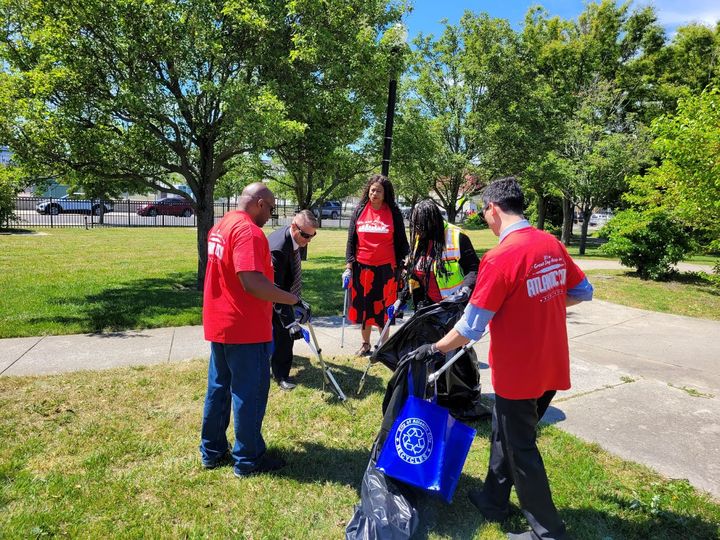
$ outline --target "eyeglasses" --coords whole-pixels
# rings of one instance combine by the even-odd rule
[[[311,234],[304,232],[297,224],[293,223],[295,227],[299,232],[301,237],[308,240],[311,239],[316,236],[317,232],[317,231]]]
[[[490,208],[491,202],[488,202],[484,207],[482,213],[483,211],[483,216]]]

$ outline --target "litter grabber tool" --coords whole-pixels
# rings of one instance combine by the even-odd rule
[[[463,354],[474,346],[479,340],[472,340],[462,347],[448,360],[436,371],[431,374],[428,378],[428,384],[432,384],[436,382],[438,378],[458,360]]]
[[[342,325],[341,334],[341,340],[340,347],[343,348],[344,346],[344,332],[346,324],[347,315],[348,307],[349,293],[349,289],[351,274],[348,268],[342,275],[342,280],[344,292],[343,311]]]
[[[323,391],[325,387],[326,382],[343,403],[347,405],[347,398],[340,387],[330,369],[325,363],[322,357],[321,350],[319,347],[312,324],[308,321],[306,322],[307,328],[301,326],[302,334],[312,353],[316,355],[321,365],[321,369],[323,373]]]
[[[395,318],[403,318],[403,313],[401,307],[405,299],[405,295],[400,295],[396,301],[391,306],[387,308],[387,320],[380,334],[380,336],[368,360],[368,363],[360,380],[357,392],[357,396],[361,393],[365,380],[370,368],[375,360],[374,358],[375,354],[387,340],[389,335],[390,327]]]

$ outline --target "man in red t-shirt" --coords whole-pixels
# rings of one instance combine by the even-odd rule
[[[207,392],[204,407],[200,449],[203,466],[209,469],[217,467],[229,458],[226,431],[229,424],[231,405],[234,418],[235,443],[231,453],[236,477],[243,477],[251,474],[276,470],[285,465],[283,459],[267,457],[261,429],[267,403],[270,381],[270,357],[272,353],[272,302],[293,305],[304,323],[310,316],[309,306],[293,294],[278,288],[273,283],[273,270],[268,242],[261,228],[270,217],[275,205],[273,193],[262,183],[254,183],[244,188],[237,211],[227,213],[211,230],[208,237],[208,259],[204,284],[203,319],[205,338],[211,342]]]
[[[463,317],[447,335],[434,344],[423,345],[412,353],[416,360],[428,359],[437,353],[448,353],[481,336],[488,321],[491,336],[489,359],[496,396],[493,414],[490,463],[483,489],[470,491],[469,497],[487,520],[502,521],[508,516],[510,491],[514,484],[523,513],[533,529],[520,535],[507,535],[512,538],[562,538],[566,536],[565,526],[554,506],[543,462],[536,444],[536,427],[557,391],[570,388],[569,359],[566,319],[566,307],[592,298],[592,287],[559,241],[552,236],[534,228],[523,218],[524,196],[514,177],[494,181],[485,191],[483,215],[493,233],[499,237],[500,244],[486,253],[481,262],[475,287]]]

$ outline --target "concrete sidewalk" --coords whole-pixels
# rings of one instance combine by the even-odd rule
[[[572,365],[573,389],[558,394],[545,418],[564,430],[592,442],[623,458],[644,464],[671,478],[686,478],[697,488],[707,491],[720,501],[720,327],[720,322],[650,312],[597,301],[570,308],[568,318]],[[208,356],[208,344],[203,340],[201,327],[194,326],[101,334],[0,339],[0,376],[36,375],[144,364],[160,364]],[[349,327],[345,329],[345,347],[340,349],[341,321],[339,317],[316,318],[313,323],[325,359],[332,363],[334,356],[348,356],[360,346],[360,335],[357,328]],[[484,394],[492,394],[489,368],[485,365],[481,376]],[[487,358],[488,341],[486,337],[476,347],[480,359]],[[309,351],[301,344],[295,349],[298,355],[309,356]],[[343,388],[349,395],[356,389]]]

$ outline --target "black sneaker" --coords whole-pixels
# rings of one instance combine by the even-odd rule
[[[211,461],[201,458],[202,466],[206,469],[210,470],[230,463],[231,461],[231,455],[228,449],[221,457]]]
[[[244,478],[257,474],[261,474],[276,471],[286,466],[286,462],[281,458],[276,458],[265,456],[263,456],[256,467],[246,472],[238,471],[238,469],[234,467],[234,473],[237,478]]]
[[[493,522],[503,522],[510,516],[510,510],[509,506],[503,509],[500,509],[491,505],[487,499],[483,490],[478,489],[469,491],[468,496],[473,505],[478,508],[478,509],[486,521]]]

